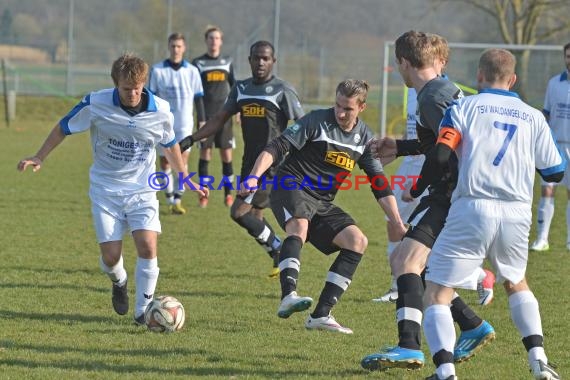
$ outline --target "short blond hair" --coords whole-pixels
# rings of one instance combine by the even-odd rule
[[[479,62],[479,70],[486,82],[492,83],[508,81],[515,73],[516,57],[511,52],[505,49],[492,48],[484,51],[481,56]]]
[[[113,62],[111,76],[116,87],[120,79],[122,79],[129,83],[137,84],[146,83],[148,75],[149,67],[145,61],[131,53],[125,53]]]

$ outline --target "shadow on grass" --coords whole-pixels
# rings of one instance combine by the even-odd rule
[[[116,323],[116,318],[80,314],[46,313],[32,313],[18,312],[6,310],[0,310],[0,318],[4,319],[31,320],[35,320],[45,322],[55,322],[67,324],[72,322],[91,323],[102,323],[111,324]]]
[[[29,283],[12,283],[0,284],[0,289],[27,289],[25,288],[34,289],[65,289],[78,290],[78,284],[59,284],[55,285],[47,284],[33,283]],[[110,293],[110,288],[94,287],[81,285],[81,291],[87,290],[100,293]]]
[[[28,266],[8,266],[4,268],[3,272],[16,271],[22,271],[36,273],[59,273],[75,275],[79,273],[83,273],[84,274],[101,276],[102,275],[100,271],[93,269],[64,268],[58,267],[60,268],[46,268],[44,267],[40,268],[36,268]]]
[[[176,355],[208,355],[208,351],[201,349],[189,349],[177,347],[170,347],[167,349],[154,349],[150,348],[138,349],[121,349],[107,348],[103,349],[99,348],[90,348],[88,349],[79,347],[63,346],[22,344],[9,340],[0,341],[0,347],[11,350],[26,350],[49,354],[56,353],[78,353],[90,355],[96,354],[111,355],[138,356],[149,356],[156,357]]]
[[[132,364],[122,365],[116,365],[101,361],[65,361],[57,362],[51,361],[48,363],[30,360],[15,359],[17,360],[0,360],[0,365],[7,368],[14,367],[21,367],[28,370],[36,368],[39,369],[49,369],[70,370],[82,372],[88,377],[88,373],[99,372],[105,372],[125,374],[133,374],[138,373],[142,375],[155,374],[160,378],[166,378],[177,375],[212,376],[221,376],[225,378],[239,376],[249,377],[248,376],[271,378],[282,378],[286,377],[295,378],[327,377],[332,378],[339,378],[359,375],[363,375],[362,370],[355,369],[338,371],[333,371],[321,370],[315,371],[303,369],[295,370],[274,370],[259,368],[253,370],[233,368],[229,366],[207,367],[198,367],[196,366],[176,369],[168,368],[162,368],[157,366],[149,367]]]

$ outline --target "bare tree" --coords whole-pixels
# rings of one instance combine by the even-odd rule
[[[566,0],[434,0],[439,3],[454,1],[454,3],[460,2],[483,12],[495,20],[504,43],[510,44],[533,45],[552,42],[561,37],[567,38],[566,34],[570,29],[570,19],[568,15],[570,11],[570,1]],[[520,64],[519,71],[520,80],[519,91],[524,98],[524,85],[527,81],[530,57],[530,50],[524,50],[517,53]]]

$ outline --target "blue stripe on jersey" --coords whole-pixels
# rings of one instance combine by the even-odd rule
[[[454,100],[451,105],[445,110],[444,116],[441,121],[440,123],[440,127],[445,126],[453,126],[453,124],[452,119],[450,114],[451,110],[451,106],[457,104],[456,100],[455,102]]]
[[[173,67],[172,63],[169,59],[165,59],[163,62],[163,67]],[[181,63],[181,67],[188,67],[190,63],[187,60],[183,59]]]
[[[515,92],[499,89],[487,88],[479,90],[479,93],[488,93],[500,95],[510,96],[518,98],[520,98],[518,94]]]
[[[162,144],[160,145],[164,147],[167,148],[171,147],[177,143],[176,139],[173,139],[172,141],[167,144]]]
[[[201,97],[204,97],[204,93],[202,92],[198,92],[200,93],[196,93],[194,96],[194,99]]]
[[[541,175],[542,176],[546,176],[551,175],[556,173],[560,173],[565,171],[567,165],[567,161],[563,158],[561,164],[551,167],[543,169],[537,169]]]
[[[568,80],[568,73],[569,72],[565,71],[561,73],[560,77],[560,81],[562,82]]]
[[[155,112],[157,111],[157,107],[153,92],[144,87],[142,92],[146,92],[148,96],[148,103],[147,110],[145,111],[151,112]],[[115,87],[113,91],[113,103],[115,106],[120,107],[120,101],[118,89]]]
[[[545,116],[550,116],[550,111],[545,109],[542,110],[542,111]]]
[[[154,94],[149,90],[146,88],[144,88],[143,91],[147,93],[148,97],[148,102],[147,111],[151,112],[155,112],[157,111],[157,107]]]
[[[59,124],[60,128],[65,135],[71,135],[71,132],[69,128],[69,121],[76,115],[84,108],[90,104],[90,93],[83,98],[81,102],[76,105],[67,115],[60,120]]]
[[[119,96],[118,89],[115,87],[113,91],[113,103],[115,106],[120,107],[120,100]]]

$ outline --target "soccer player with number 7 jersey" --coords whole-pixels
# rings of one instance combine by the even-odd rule
[[[440,125],[440,131],[436,146],[427,158],[421,173],[426,184],[438,178],[438,168],[446,167],[454,151],[458,160],[458,180],[445,226],[435,243],[427,263],[424,302],[424,331],[437,371],[430,379],[456,379],[453,358],[455,331],[449,305],[456,288],[475,289],[481,265],[486,257],[496,272],[497,282],[502,282],[507,293],[512,320],[522,336],[532,374],[535,379],[560,379],[553,366],[549,364],[543,345],[543,335],[538,302],[525,280],[535,169],[547,182],[561,182],[567,164],[556,146],[546,120],[540,112],[522,101],[516,93],[510,91],[516,80],[515,68],[516,60],[513,54],[503,49],[488,49],[480,58],[477,78],[480,90],[479,94],[458,100],[448,108]]]

